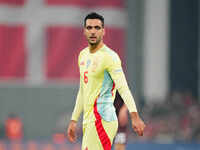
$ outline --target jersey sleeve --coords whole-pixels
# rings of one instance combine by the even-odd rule
[[[80,78],[79,91],[78,92],[75,105],[72,115],[71,120],[79,121],[77,120],[79,119],[81,112],[82,114],[83,109],[83,105],[82,94],[83,88],[82,90],[82,85],[81,76]],[[80,57],[79,55],[78,64],[79,66],[80,64]]]
[[[115,82],[116,88],[118,91],[123,100],[127,107],[130,113],[131,112],[137,112],[137,110],[135,102],[133,97],[128,86],[123,70],[121,65],[121,61],[119,57],[116,53],[112,53],[114,54],[108,56],[106,59],[106,68],[110,75],[113,81]]]

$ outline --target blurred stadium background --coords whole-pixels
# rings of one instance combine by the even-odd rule
[[[133,93],[141,114],[147,124],[144,137],[140,138],[133,133],[130,126],[127,149],[154,150],[200,150],[200,107],[199,103],[200,95],[200,69],[199,26],[200,4],[198,0],[103,0],[96,1],[92,0],[0,0],[0,150],[51,150],[58,149],[63,150],[80,149],[80,137],[78,143],[73,145],[68,142],[64,136],[64,133],[71,115],[75,100],[78,87],[79,77],[77,63],[77,57],[80,50],[87,45],[84,37],[82,31],[83,20],[86,14],[92,11],[100,12],[105,18],[106,30],[105,43],[118,52],[123,62],[123,66],[126,74],[129,85]],[[14,125],[10,126],[9,120],[15,120]],[[81,135],[81,129],[79,129],[79,135]]]

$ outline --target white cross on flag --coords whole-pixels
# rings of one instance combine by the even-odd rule
[[[125,0],[0,0],[0,82],[21,82],[31,84],[38,84],[55,81],[58,82],[65,82],[67,83],[79,80],[79,75],[77,63],[77,58],[80,50],[87,46],[86,40],[82,32],[83,22],[85,15],[93,11],[99,13],[105,17],[105,24],[106,34],[104,38],[105,43],[119,54],[122,60],[124,60],[126,19],[125,6]]]

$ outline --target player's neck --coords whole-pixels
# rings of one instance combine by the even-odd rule
[[[97,52],[100,48],[102,48],[104,44],[102,40],[101,42],[96,45],[93,45],[89,44],[89,49],[90,53],[93,53]]]

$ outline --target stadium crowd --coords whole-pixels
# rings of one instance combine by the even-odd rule
[[[151,100],[148,104],[148,101],[140,101],[140,105],[142,112],[141,112],[144,119],[147,124],[147,127],[145,131],[145,135],[142,137],[138,137],[134,134],[128,134],[129,136],[129,140],[133,141],[134,138],[134,140],[145,141],[150,141],[162,143],[185,142],[200,142],[200,104],[198,100],[194,98],[190,92],[174,92],[164,100],[162,101],[156,101],[152,102]]]

